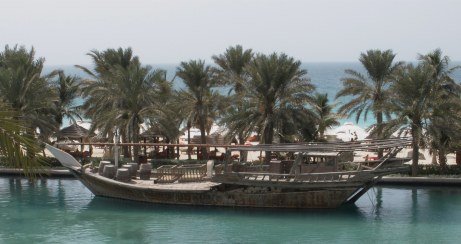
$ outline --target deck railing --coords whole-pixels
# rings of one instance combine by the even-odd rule
[[[264,173],[246,172],[230,173],[227,174],[235,176],[240,180],[249,181],[274,182],[297,182],[301,183],[318,182],[346,182],[350,181],[359,174],[363,175],[365,171],[346,171],[344,172],[315,173],[303,174],[284,174]]]
[[[206,164],[192,164],[188,165],[179,165],[181,166],[173,165],[165,165],[158,167],[155,174],[154,172],[154,177],[156,177],[158,183],[172,183],[176,181],[181,182],[189,182],[202,181],[206,174]]]

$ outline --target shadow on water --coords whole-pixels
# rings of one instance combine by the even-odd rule
[[[252,216],[283,216],[289,218],[295,217],[298,218],[302,218],[308,215],[316,215],[320,216],[325,215],[335,215],[349,217],[356,217],[360,218],[362,214],[361,210],[354,204],[348,204],[336,209],[286,209],[264,208],[227,207],[211,206],[178,205],[148,203],[102,197],[94,197],[86,207],[85,210],[94,211],[104,210],[105,211],[120,211],[136,213],[139,212],[149,212],[153,214],[159,212],[164,213],[187,214],[204,214],[208,215],[213,214],[222,214]]]

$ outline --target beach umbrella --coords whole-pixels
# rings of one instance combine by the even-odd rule
[[[73,124],[60,130],[57,134],[58,141],[59,140],[77,140],[82,143],[83,143],[84,140],[88,140],[92,135],[89,131],[83,127],[76,124]],[[81,150],[83,153],[83,149],[84,147],[82,144],[81,146]]]
[[[88,130],[83,127],[76,124],[73,124],[60,130],[57,135],[58,140],[63,139],[69,139],[73,140],[74,139],[80,140],[83,138],[88,138],[92,136],[93,135],[89,133],[89,130]]]
[[[155,126],[153,126],[143,132],[139,135],[139,138],[143,140],[144,143],[149,142],[158,143],[160,140],[160,138],[164,139],[165,137],[164,133],[157,127]],[[145,146],[144,145],[143,150],[144,155],[147,155],[147,147]],[[157,151],[158,149],[158,147],[154,147],[156,148]]]
[[[163,132],[157,127],[150,127],[149,129],[145,131],[140,134],[140,138],[144,140],[144,142],[148,141],[153,140],[153,142],[158,142],[159,140],[159,138],[165,138],[165,136]]]
[[[325,135],[333,135],[337,138],[343,141],[360,140],[367,138],[368,134],[363,128],[350,122],[347,122],[342,125],[328,130],[325,133]]]

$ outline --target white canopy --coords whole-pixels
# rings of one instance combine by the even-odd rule
[[[347,122],[342,125],[338,127],[330,129],[325,132],[326,135],[334,135],[339,139],[343,141],[359,140],[363,140],[364,139],[368,136],[368,132],[367,132],[362,128],[357,125],[355,125],[351,122]]]

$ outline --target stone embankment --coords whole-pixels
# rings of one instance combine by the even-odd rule
[[[37,170],[36,173],[41,177],[57,177],[55,178],[62,177],[74,177],[70,171],[66,169],[40,169],[42,170]],[[0,168],[0,176],[24,176],[24,172],[22,169],[6,168]]]
[[[447,176],[417,177],[388,176],[382,178],[378,183],[378,185],[400,185],[423,186],[461,186],[461,178],[458,178]],[[44,169],[37,172],[41,177],[73,177],[69,170],[65,169]],[[0,168],[0,176],[24,176],[23,169]]]
[[[380,185],[400,185],[423,186],[461,186],[461,178],[457,178],[448,176],[443,176],[421,177],[404,177],[388,176],[383,178],[377,183]]]

